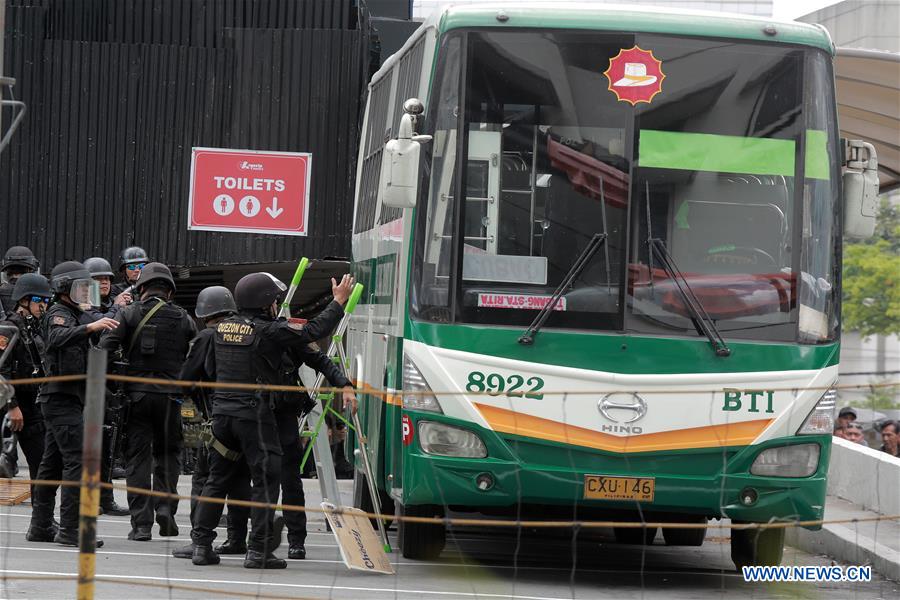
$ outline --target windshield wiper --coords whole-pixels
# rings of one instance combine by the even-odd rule
[[[518,343],[525,345],[532,345],[534,337],[539,331],[551,313],[555,308],[564,292],[581,272],[596,252],[607,240],[607,233],[595,233],[586,247],[566,274],[546,305],[542,308],[528,328],[518,339]]]
[[[696,329],[707,337],[716,355],[720,357],[728,357],[731,353],[715,324],[691,288],[686,278],[678,268],[663,241],[658,238],[648,238],[651,260],[654,252],[663,267],[675,283],[685,305],[690,312]],[[652,261],[650,277],[652,285]]]

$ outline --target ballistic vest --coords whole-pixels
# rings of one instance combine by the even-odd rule
[[[174,379],[178,376],[188,350],[190,339],[185,334],[184,322],[186,314],[183,309],[170,303],[166,303],[153,314],[133,339],[126,340],[125,349],[130,372],[157,373]],[[149,298],[128,307],[124,318],[134,331],[148,313],[155,308],[160,301],[156,298]]]
[[[216,324],[214,346],[216,370],[216,381],[222,383],[249,383],[272,384],[280,383],[278,367],[282,352],[272,344],[265,344],[265,335],[271,321],[236,314]],[[274,404],[275,395],[258,390],[217,390],[215,394],[216,404],[222,403],[237,404],[253,408],[264,403]]]

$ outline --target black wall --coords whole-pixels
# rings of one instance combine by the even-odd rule
[[[366,6],[355,0],[8,0],[4,72],[16,78],[15,95],[29,106],[25,120],[0,158],[0,246],[29,245],[46,268],[66,259],[81,259],[94,255],[116,257],[122,248],[133,243],[145,247],[153,258],[177,267],[293,261],[300,257],[348,256],[359,126],[370,69],[370,30]],[[186,231],[191,146],[313,152],[310,235],[306,238]]]

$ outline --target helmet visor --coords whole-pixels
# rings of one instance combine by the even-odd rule
[[[69,292],[69,296],[74,303],[81,305],[100,306],[101,302],[99,286],[99,282],[93,279],[80,279],[73,281]]]

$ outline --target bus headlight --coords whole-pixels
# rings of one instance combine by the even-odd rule
[[[402,386],[402,403],[404,409],[411,410],[431,412],[443,414],[440,404],[423,376],[411,359],[404,354],[403,363]]]
[[[829,389],[823,395],[816,405],[807,417],[797,433],[799,435],[832,434],[834,426],[834,410],[838,392],[834,389]]]
[[[437,422],[423,420],[418,422],[419,442],[423,451],[429,454],[466,458],[483,458],[487,456],[487,450],[482,440],[473,432],[460,428]]]
[[[783,446],[766,449],[757,456],[750,469],[751,474],[759,476],[776,477],[808,477],[816,471],[818,465],[820,449],[818,444],[800,444],[798,445]]]

